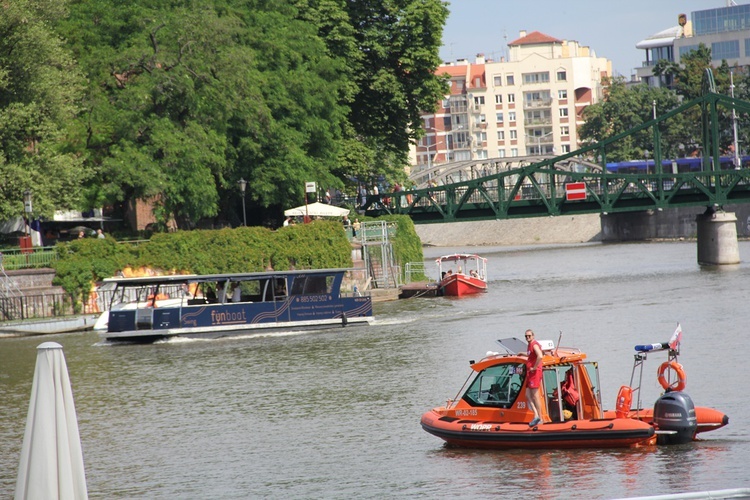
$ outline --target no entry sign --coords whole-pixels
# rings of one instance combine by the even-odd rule
[[[572,183],[565,184],[566,194],[566,200],[569,201],[581,200],[585,200],[587,195],[586,192],[586,184],[583,182],[576,182]]]

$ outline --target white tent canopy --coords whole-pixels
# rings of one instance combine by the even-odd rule
[[[341,208],[331,205],[330,205],[317,202],[285,210],[284,215],[288,217],[292,216],[303,216],[308,215],[312,217],[341,217],[349,214],[350,210]]]

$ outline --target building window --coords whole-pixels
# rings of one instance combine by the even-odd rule
[[[550,81],[549,72],[538,72],[534,73],[526,73],[522,75],[523,83],[528,84],[545,83]]]
[[[486,150],[478,150],[477,153],[477,159],[486,159],[488,158],[488,154]]]
[[[502,112],[498,112],[497,114],[496,112],[496,122],[498,123],[502,123],[503,121],[503,114]]]
[[[569,127],[567,126],[561,126],[560,131],[560,135],[563,136],[568,136],[569,134]]]
[[[502,104],[502,96],[501,94],[497,94],[496,96],[495,94],[495,103],[498,104]]]
[[[568,109],[566,108],[560,108],[559,111],[559,116],[562,117],[568,117]]]
[[[502,131],[497,131],[497,139],[499,140],[503,140],[505,139],[505,135],[504,131],[500,130]]]
[[[566,71],[562,70],[557,72],[557,81],[567,81],[567,78]]]
[[[679,48],[679,54],[680,58],[693,51],[694,51],[698,50],[699,46],[700,45],[691,45],[687,46],[683,46]]]
[[[504,158],[506,154],[505,150],[503,149],[499,149],[498,151],[498,155],[500,158]]]
[[[509,86],[513,86],[514,84],[514,75],[510,74],[511,75],[506,75],[506,84]]]
[[[711,44],[711,54],[712,60],[719,61],[723,59],[735,59],[739,58],[739,40],[729,40],[731,41],[716,42]]]
[[[516,139],[517,139],[517,131],[515,130],[510,130],[510,136],[509,136],[511,140]]]
[[[474,102],[475,106],[480,106],[485,104],[485,100],[484,96],[475,96],[474,98]]]
[[[486,116],[484,114],[480,114],[479,117],[479,123],[486,123]]]
[[[561,146],[563,154],[564,153],[569,153],[570,151],[570,145],[568,144],[564,144]]]
[[[516,120],[516,112],[512,111],[508,113],[509,121],[511,122],[515,122]]]
[[[511,157],[517,157],[518,155],[518,149],[516,148],[511,148]]]
[[[563,99],[567,99],[567,90],[563,89],[559,90],[558,91],[558,99],[563,100]]]
[[[750,38],[746,38],[745,40],[744,38],[745,53],[745,57],[750,57]]]
[[[514,103],[515,101],[515,94],[508,94],[508,103]]]
[[[502,86],[502,77],[500,76],[495,76],[494,79],[494,86],[497,87]]]

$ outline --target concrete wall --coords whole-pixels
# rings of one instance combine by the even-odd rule
[[[657,211],[647,211],[602,215],[596,214],[520,219],[428,224],[414,225],[423,245],[432,246],[488,246],[579,243],[596,241],[617,242],[655,239],[696,238],[697,234],[696,216],[706,211],[705,207],[688,207]],[[739,238],[750,238],[750,205],[728,205],[724,211],[736,213],[737,218],[737,234]]]
[[[697,228],[696,217],[707,210],[703,207],[685,207],[660,211],[653,210],[638,212],[601,215],[602,241],[625,241],[655,239],[688,238],[697,238]],[[737,219],[737,237],[742,238],[750,237],[750,205],[726,205],[725,212],[735,212]]]

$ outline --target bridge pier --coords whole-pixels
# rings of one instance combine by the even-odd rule
[[[740,262],[737,234],[737,218],[734,212],[716,211],[710,207],[705,213],[696,216],[697,230],[697,256],[699,264],[710,264],[715,265],[736,264]]]

